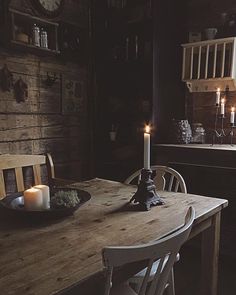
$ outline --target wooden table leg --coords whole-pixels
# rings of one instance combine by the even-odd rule
[[[218,263],[219,253],[220,231],[220,225],[221,213],[219,212],[212,217],[212,223],[209,228],[202,232],[202,258],[201,277],[202,275],[201,286],[202,290],[200,294],[203,295],[217,295],[218,275]]]

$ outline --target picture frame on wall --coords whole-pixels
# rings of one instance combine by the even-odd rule
[[[74,78],[63,76],[62,79],[62,113],[64,114],[79,113],[82,107],[83,101],[84,100],[83,95],[83,82],[78,80]]]

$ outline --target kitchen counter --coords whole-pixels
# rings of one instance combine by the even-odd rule
[[[167,165],[171,163],[184,163],[187,165],[191,165],[212,167],[223,168],[236,169],[236,145],[224,144],[220,145],[220,144],[213,145],[209,144],[154,144],[152,147],[153,163],[158,164]]]
[[[236,238],[234,234],[236,230],[236,149],[236,145],[226,145],[194,144],[154,144],[152,147],[152,163],[170,166],[177,170],[183,177],[185,181],[188,193],[191,193],[214,197],[225,198],[229,200],[229,206],[224,212],[222,218],[222,228],[221,249],[221,253],[235,258],[235,248]]]
[[[236,151],[236,145],[224,144],[214,144],[216,145],[208,144],[154,144],[153,147],[161,147],[178,148],[182,148],[195,149],[199,149],[216,150],[235,151]]]

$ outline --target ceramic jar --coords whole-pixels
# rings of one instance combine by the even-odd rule
[[[206,135],[205,130],[203,127],[202,123],[193,123],[192,126],[192,138],[191,142],[194,143],[205,143],[205,139]]]
[[[191,127],[188,121],[189,120],[174,120],[172,121],[171,136],[171,140],[173,143],[177,143],[184,144],[190,143],[192,136],[192,132]]]

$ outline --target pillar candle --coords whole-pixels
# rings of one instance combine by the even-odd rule
[[[223,115],[225,114],[225,100],[226,99],[222,98],[221,103],[221,110],[220,114]]]
[[[230,119],[230,123],[233,124],[234,124],[235,116],[235,109],[233,106],[231,109]]]
[[[144,169],[150,169],[150,126],[147,125],[145,129],[144,138]]]
[[[34,188],[39,189],[42,191],[43,201],[43,209],[49,209],[50,207],[50,191],[48,186],[46,185],[38,185],[34,186]]]
[[[216,105],[219,105],[220,103],[220,97],[221,93],[220,92],[220,88],[217,88],[216,97]]]
[[[43,202],[43,198],[41,189],[31,188],[24,191],[24,206],[26,210],[42,210]]]

